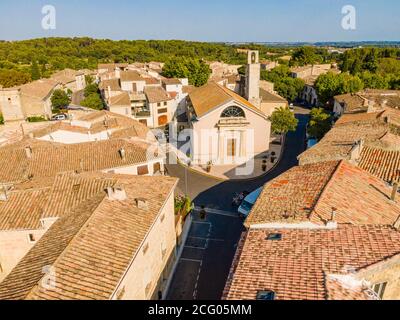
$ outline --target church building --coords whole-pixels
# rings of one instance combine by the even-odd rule
[[[212,164],[217,165],[236,164],[241,165],[258,155],[268,151],[270,142],[271,124],[266,114],[261,110],[260,87],[260,67],[257,51],[250,51],[247,69],[246,79],[245,98],[218,83],[211,82],[204,86],[194,90],[189,94],[187,114],[191,131],[190,142],[191,148],[190,152],[193,162],[201,165]]]

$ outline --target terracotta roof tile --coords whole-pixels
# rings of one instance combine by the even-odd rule
[[[364,147],[361,154],[361,158],[359,164],[360,167],[365,170],[387,182],[392,183],[400,180],[400,151],[394,151],[379,149],[378,148]]]
[[[211,82],[201,87],[195,89],[189,93],[189,96],[197,116],[200,117],[204,115],[215,108],[225,103],[232,101],[236,101],[251,109],[259,114],[263,114],[261,111],[248,101],[239,95],[232,91],[214,82]]]
[[[18,183],[31,179],[35,179],[54,176],[61,172],[80,171],[93,171],[110,169],[118,167],[125,167],[136,164],[144,163],[149,160],[159,158],[160,154],[147,153],[151,145],[144,142],[134,140],[118,139],[105,140],[101,141],[67,145],[55,144],[49,142],[36,146],[31,138],[20,143],[18,147],[14,145],[6,147],[0,148],[0,165],[8,170],[0,172],[0,181],[3,183]],[[28,159],[25,148],[30,147],[32,151],[32,157]],[[121,158],[120,149],[125,149],[125,158]]]
[[[145,93],[148,101],[150,102],[148,103],[157,103],[172,100],[172,97],[161,87],[147,87],[145,89]]]
[[[301,164],[315,163],[317,162],[335,160],[350,159],[350,154],[355,144],[361,140],[366,144],[379,140],[387,133],[391,130],[390,125],[379,119],[378,120],[366,121],[345,121],[345,123],[337,123],[325,136],[319,143],[301,154],[298,158]],[[358,115],[349,115],[349,117],[358,117]]]
[[[246,227],[280,222],[285,224],[292,223],[310,222],[317,225],[325,225],[331,218],[334,207],[336,211],[335,221],[339,223],[351,223],[356,225],[371,224],[393,224],[400,215],[400,205],[390,200],[391,190],[385,183],[371,174],[345,161],[338,162],[334,161],[302,166],[293,168],[265,185],[264,188],[245,223]]]
[[[337,230],[310,230],[302,229],[268,230],[250,229],[239,245],[235,262],[232,267],[224,293],[224,298],[229,300],[236,299],[243,300],[248,299],[255,300],[258,291],[271,290],[275,292],[277,300],[308,300],[369,298],[358,290],[354,292],[347,292],[342,287],[339,294],[336,283],[326,282],[326,275],[348,275],[350,270],[358,270],[385,260],[400,254],[400,232],[389,227],[381,226],[361,226],[341,225]],[[265,240],[270,233],[280,233],[283,238],[279,241]]]
[[[177,182],[176,178],[162,177],[147,177],[93,174],[86,174],[82,178],[106,179],[110,183],[124,188],[127,194],[127,199],[123,201],[112,201],[108,199],[104,190],[100,188],[86,199],[82,198],[75,207],[66,207],[67,212],[58,219],[4,280],[0,285],[0,299],[109,299],[160,212],[166,200],[172,194]],[[56,276],[56,283],[54,288],[48,288],[43,281],[43,269],[52,266]],[[148,210],[139,209],[134,203],[136,198],[144,198],[148,203]],[[85,189],[91,189],[88,184]]]

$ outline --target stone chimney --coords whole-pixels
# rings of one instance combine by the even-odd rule
[[[332,208],[331,217],[331,218],[328,222],[327,220],[326,227],[329,229],[335,229],[337,228],[337,224],[336,220],[337,210],[336,208]]]
[[[119,151],[120,156],[123,161],[127,160],[126,159],[126,152],[124,148],[121,148]]]
[[[127,199],[127,195],[124,187],[120,185],[116,185],[116,186],[107,188],[107,195],[109,200],[114,201],[124,201]]]
[[[375,102],[372,100],[366,100],[368,104],[367,114],[368,113],[372,113],[376,111],[376,110],[374,106],[375,106]]]
[[[400,231],[400,216],[399,216],[395,223],[394,222],[393,226],[396,230]]]
[[[142,210],[148,210],[148,203],[146,199],[142,198],[136,198],[135,201],[137,208],[138,208]]]
[[[6,187],[7,186],[2,186],[1,190],[0,191],[0,201],[7,201],[8,199],[8,191]]]
[[[354,145],[350,153],[350,162],[354,164],[357,164],[361,156],[362,148],[363,150],[364,141],[362,140],[358,140]]]
[[[398,193],[399,183],[397,182],[396,181],[393,185],[393,187],[391,195],[391,199],[392,201],[396,201],[397,193]]]
[[[28,159],[31,159],[33,154],[32,148],[29,146],[25,147],[25,149],[26,155]]]

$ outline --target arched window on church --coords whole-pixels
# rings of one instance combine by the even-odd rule
[[[240,118],[245,118],[245,114],[243,110],[240,108],[236,106],[230,106],[223,111],[221,115],[222,118],[237,118],[242,117]]]

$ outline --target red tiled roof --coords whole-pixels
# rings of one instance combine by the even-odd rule
[[[81,197],[75,206],[71,205],[63,208],[59,218],[3,281],[0,285],[0,300],[16,300],[20,299],[45,300],[77,299],[82,300],[99,300],[110,299],[118,284],[158,216],[166,201],[172,193],[178,180],[170,177],[147,177],[99,174],[84,174],[87,179],[106,179],[109,185],[123,187],[127,195],[127,200],[113,201],[108,198],[104,189],[98,186],[97,190],[91,190],[90,184],[83,186],[82,193],[85,189],[87,197]],[[50,288],[44,285],[42,279],[45,275],[42,268],[52,266],[56,277],[55,288]],[[145,199],[148,205],[147,209],[138,208],[135,203],[137,198]],[[63,181],[73,188],[77,181],[67,179]]]
[[[295,223],[310,222],[317,225],[323,225],[330,221],[335,207],[336,212],[335,221],[339,223],[349,223],[357,225],[370,224],[393,224],[400,215],[400,205],[390,200],[392,189],[386,186],[384,182],[371,174],[345,161],[334,161],[302,166],[293,168],[266,184],[245,223],[246,227],[280,222],[285,223]]]
[[[230,300],[236,300],[255,299],[258,291],[271,290],[275,292],[277,300],[305,300],[346,299],[362,298],[361,289],[347,294],[345,288],[340,289],[340,294],[337,290],[338,283],[326,282],[326,275],[348,275],[351,270],[357,271],[363,268],[391,258],[396,255],[400,254],[400,232],[390,227],[380,226],[362,226],[340,225],[338,229],[330,230],[289,229],[281,230],[270,230],[250,229],[246,236],[240,243],[235,261],[228,279],[223,298]],[[268,235],[276,232],[282,235],[281,241],[265,240]]]
[[[399,181],[400,177],[400,151],[394,151],[368,147],[364,147],[361,154],[361,159],[359,163],[360,168],[361,168],[382,179],[390,183],[394,182]]]

